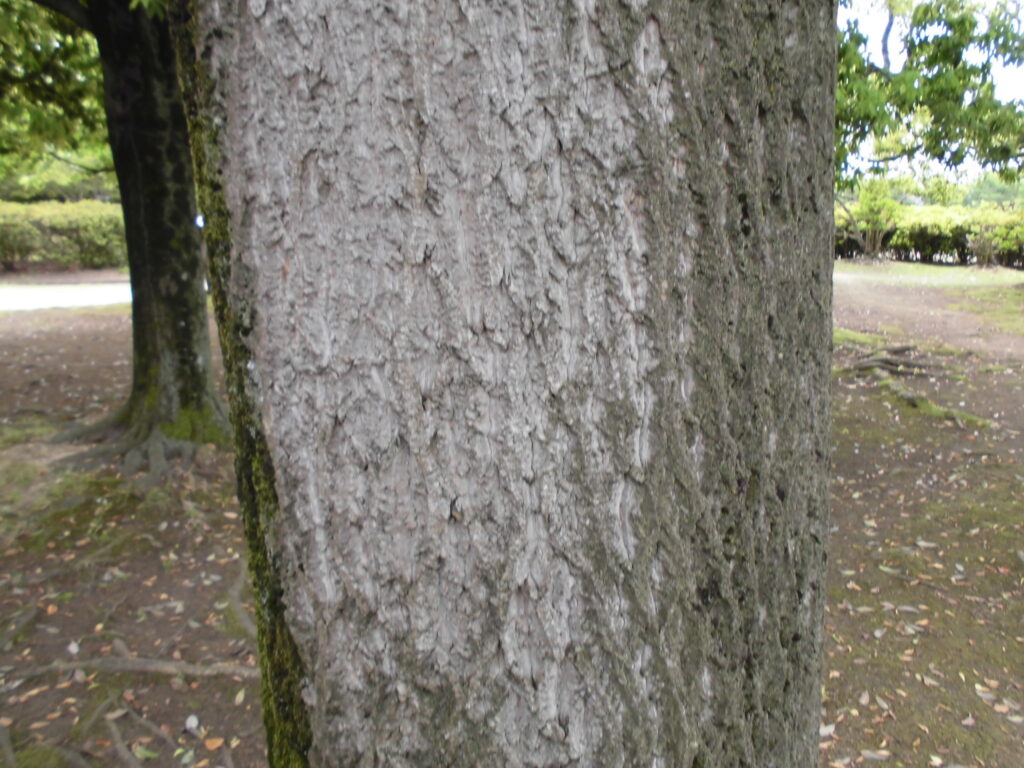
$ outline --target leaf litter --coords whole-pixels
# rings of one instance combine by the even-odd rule
[[[1016,768],[1024,751],[1024,713],[1020,712],[1024,679],[1024,568],[1018,554],[1024,539],[1018,501],[1024,488],[1024,415],[1021,411],[1024,369],[1018,359],[994,369],[984,357],[958,357],[962,372],[943,376],[940,364],[926,360],[933,375],[911,384],[929,401],[999,416],[987,430],[933,417],[891,400],[871,377],[844,372],[834,378],[834,466],[823,712],[820,751],[822,768],[879,763],[974,768]],[[844,350],[838,349],[836,367],[842,371]]]
[[[75,449],[46,443],[40,436],[58,431],[67,418],[108,412],[124,398],[130,373],[130,324],[127,316],[57,311],[6,318],[0,330],[0,478],[24,478],[0,484],[0,729],[20,763],[38,765],[242,767],[265,765],[249,587],[245,575],[244,541],[229,455],[201,446],[192,465],[177,467],[164,485],[146,493],[108,468],[88,473],[68,471],[52,463]],[[44,387],[21,375],[29,359],[37,377],[40,368],[79,361],[107,361],[106,365],[79,365],[74,380],[47,373]],[[15,429],[28,411],[39,429]],[[191,715],[197,719],[194,731],[182,727]]]

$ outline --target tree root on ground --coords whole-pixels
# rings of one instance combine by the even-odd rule
[[[38,617],[39,610],[37,606],[32,605],[21,608],[9,619],[4,621],[7,627],[0,639],[0,649],[7,651],[9,646],[13,647],[13,643],[16,637],[29,625]]]
[[[18,762],[13,747],[7,727],[0,723],[0,764],[5,768],[18,768]]]
[[[961,410],[941,406],[923,395],[912,392],[903,386],[889,375],[881,371],[876,371],[875,375],[879,385],[882,389],[906,405],[920,411],[925,415],[954,422],[958,427],[963,428],[985,429],[991,426],[991,422],[985,419]]]
[[[88,762],[83,758],[78,750],[55,743],[52,747],[59,752],[66,762],[75,768],[92,768]]]
[[[124,476],[131,477],[144,470],[144,476],[137,481],[140,488],[145,491],[156,485],[167,476],[172,461],[178,459],[187,463],[194,459],[197,443],[168,437],[155,421],[126,426],[123,412],[118,412],[93,424],[75,426],[52,437],[51,442],[97,443],[97,445],[60,460],[59,464],[78,469],[90,469],[115,462]]]
[[[60,672],[89,669],[103,671],[133,673],[145,673],[176,676],[202,677],[231,676],[246,679],[259,679],[260,672],[259,668],[224,662],[217,662],[207,665],[147,658],[124,658],[104,657],[95,659],[85,659],[73,661],[54,661],[49,664],[18,671],[18,678],[27,679],[41,676],[53,672]]]
[[[162,729],[143,715],[138,712],[133,708],[129,708],[128,713],[134,722],[147,730],[170,747],[172,751],[178,746],[174,740]]]
[[[923,375],[936,366],[934,366],[914,361],[904,357],[915,350],[914,346],[905,345],[880,349],[864,355],[850,366],[851,371],[866,371],[881,370],[893,375],[910,376]]]
[[[167,476],[172,461],[191,462],[202,439],[180,439],[168,435],[182,429],[191,432],[187,419],[184,427],[166,414],[144,407],[133,397],[114,412],[96,422],[73,425],[51,437],[50,443],[92,443],[92,447],[63,459],[59,463],[73,468],[88,469],[107,464],[116,464],[123,475],[129,477],[144,471],[144,477],[135,481],[144,490],[154,487]],[[209,403],[204,413],[218,424],[224,435],[230,435],[230,428],[221,404],[216,400]]]
[[[113,719],[108,718],[105,722],[110,735],[113,748],[122,763],[130,768],[142,768],[141,764],[135,756],[127,746],[122,737],[119,729]]]

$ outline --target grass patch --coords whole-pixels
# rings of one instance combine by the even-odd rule
[[[888,339],[884,335],[864,333],[842,328],[837,327],[833,329],[833,342],[834,346],[850,345],[865,346],[874,348],[882,346],[888,343]]]
[[[1020,284],[1020,276],[1018,272],[1018,286],[1010,288],[988,288],[961,293],[962,299],[954,308],[978,314],[987,322],[1007,332],[1024,336],[1024,291]]]
[[[72,542],[88,539],[97,544],[107,544],[115,538],[121,521],[136,503],[131,492],[121,480],[108,470],[94,473],[67,471],[59,475],[46,490],[41,499],[37,499],[19,515],[26,535],[22,545],[26,551],[41,552],[58,545],[68,545]]]
[[[63,768],[71,765],[60,752],[53,747],[42,743],[33,743],[16,752],[17,764],[19,768]]]
[[[52,434],[56,428],[46,420],[39,416],[27,416],[5,424],[0,424],[0,450],[25,443],[42,436]]]
[[[25,493],[39,477],[40,472],[35,466],[27,462],[15,460],[0,466],[0,486],[3,490],[0,500],[0,510],[5,516],[12,513],[13,509],[21,502]]]
[[[0,485],[9,490],[14,489],[25,489],[35,480],[39,473],[36,467],[30,463],[18,461],[14,461],[1,467],[0,468]]]

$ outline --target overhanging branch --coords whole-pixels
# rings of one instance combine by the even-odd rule
[[[76,0],[33,0],[36,4],[56,12],[64,16],[77,25],[88,31],[92,31],[91,20],[87,8]]]

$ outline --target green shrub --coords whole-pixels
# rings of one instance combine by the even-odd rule
[[[36,227],[26,220],[14,218],[7,218],[0,212],[0,258],[3,268],[8,271],[14,270],[19,263],[27,261],[32,254],[38,252],[42,246],[42,237]]]
[[[0,203],[0,262],[9,270],[32,264],[41,264],[60,269],[81,268],[126,267],[127,259],[122,213],[119,205],[94,201],[80,201],[72,203],[49,202],[24,204],[16,203]]]
[[[889,257],[903,261],[997,264],[1003,266],[1024,267],[1024,210],[1000,208],[990,205],[972,207],[927,205],[923,206],[898,205],[893,214],[888,235],[882,247]],[[836,210],[836,256],[841,258],[866,254],[855,237],[845,212]]]

